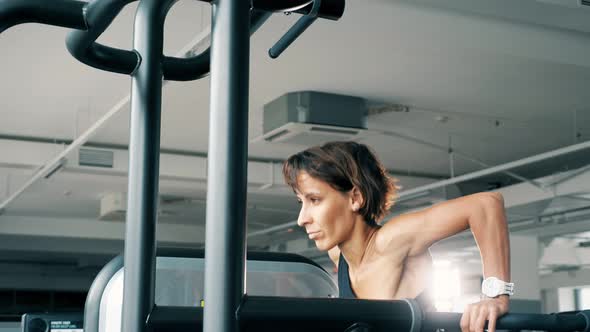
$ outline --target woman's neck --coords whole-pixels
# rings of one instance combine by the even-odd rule
[[[374,238],[380,226],[376,225],[374,226],[370,225],[359,216],[355,222],[349,238],[345,241],[339,244],[339,248],[347,263],[352,269],[356,269],[360,266],[373,243]]]

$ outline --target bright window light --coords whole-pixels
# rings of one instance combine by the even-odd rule
[[[586,288],[581,288],[579,294],[579,308],[577,309],[584,310],[590,309],[590,287],[584,287]]]
[[[460,273],[458,268],[452,265],[451,261],[440,260],[438,261],[434,261],[434,275],[432,287],[434,295],[435,306],[438,311],[447,312],[457,311],[457,307],[460,303],[461,292],[460,285]]]

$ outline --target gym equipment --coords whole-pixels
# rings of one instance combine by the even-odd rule
[[[22,331],[25,332],[83,332],[83,312],[77,312],[75,313],[54,313],[50,314],[46,313],[38,314],[24,314],[21,321]]]
[[[133,0],[95,0],[87,3],[75,0],[0,0],[0,32],[20,23],[34,22],[76,29],[67,37],[67,47],[71,54],[84,63],[99,69],[132,76],[129,179],[125,247],[125,271],[121,328],[124,332],[154,331],[199,331],[212,332],[257,331],[368,331],[429,331],[439,328],[458,331],[460,314],[422,312],[416,301],[378,301],[343,299],[252,296],[244,294],[245,253],[246,243],[245,230],[249,63],[249,36],[257,30],[274,11],[296,12],[308,17],[299,21],[269,53],[275,58],[317,18],[337,20],[343,15],[345,0],[223,0],[209,1],[213,7],[212,42],[211,49],[188,59],[168,57],[162,54],[164,17],[176,0],[141,0],[137,9],[133,51],[121,50],[98,44],[96,40],[126,4]],[[159,165],[159,147],[162,80],[188,80],[200,78],[211,72],[211,105],[208,165],[209,174],[208,185],[204,307],[155,306],[156,251],[155,246],[155,230]],[[514,330],[590,331],[590,310],[575,314],[557,315],[508,314],[497,321],[497,328]]]
[[[338,292],[336,283],[326,271],[309,259],[293,254],[258,252],[249,252],[247,268],[247,292],[249,296],[261,296],[274,297],[278,296],[327,298],[336,297]],[[200,310],[208,304],[204,301],[204,250],[170,249],[159,249],[156,258],[155,307],[180,307]],[[122,256],[118,256],[106,265],[97,276],[89,291],[85,307],[84,332],[121,332],[123,285],[124,273]]]

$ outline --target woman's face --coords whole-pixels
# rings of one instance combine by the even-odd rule
[[[330,249],[346,240],[349,236],[352,229],[355,218],[355,214],[353,210],[353,201],[350,193],[343,193],[333,188],[327,183],[321,180],[311,177],[308,173],[301,171],[297,177],[298,190],[296,192],[299,201],[301,205],[298,221],[299,226],[305,228],[310,239],[314,240],[317,247],[320,251],[325,251]]]

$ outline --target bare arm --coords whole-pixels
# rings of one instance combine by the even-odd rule
[[[510,281],[510,269],[509,240],[502,195],[498,193],[479,193],[437,204],[422,211],[407,214],[394,218],[384,226],[385,235],[398,250],[400,244],[406,246],[407,256],[415,256],[424,253],[431,245],[440,240],[461,232],[467,229],[471,229],[481,253],[484,270],[484,276],[495,276],[505,281]]]
[[[505,215],[503,199],[499,193],[479,193],[444,202],[422,211],[408,214],[393,219],[383,227],[384,231],[387,227],[386,238],[392,243],[387,247],[405,250],[407,256],[418,255],[425,252],[431,245],[440,240],[470,228],[474,236],[481,253],[484,277],[494,276],[506,281],[510,281],[510,249],[507,224]],[[502,295],[497,298],[483,300],[478,303],[470,304],[465,309],[460,324],[462,332],[483,332],[486,319],[489,323],[487,331],[494,332],[497,318],[508,312],[509,300],[507,295]]]

